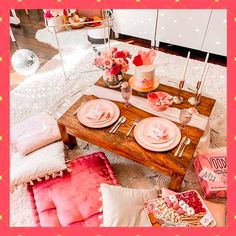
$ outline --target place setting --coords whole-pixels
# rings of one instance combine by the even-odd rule
[[[165,119],[160,118],[156,117],[152,117],[144,119],[138,123],[134,130],[134,137],[138,144],[144,148],[151,151],[158,152],[162,152],[170,150],[174,148],[179,142],[181,138],[181,133],[178,127],[172,122]]]
[[[170,150],[177,146],[180,141],[181,137],[181,132],[177,125],[170,121],[166,119],[155,117],[151,117],[143,119],[137,119],[134,121],[128,120],[128,118],[122,115],[121,115],[119,107],[113,102],[105,99],[93,99],[85,102],[80,106],[76,113],[76,117],[81,124],[89,128],[102,129],[102,128],[111,127],[108,132],[110,134],[115,134],[118,130],[120,126],[127,122],[132,124],[130,128],[124,137],[128,138],[132,138],[142,147],[150,151],[157,152],[162,152]]]
[[[79,108],[76,113],[77,118],[80,123],[89,128],[102,129],[102,128],[111,127],[108,132],[110,134],[115,134],[118,130],[121,125],[127,122],[132,123],[131,127],[126,134],[126,138],[130,137],[134,139],[141,147],[150,151],[157,152],[162,152],[170,150],[174,148],[179,144],[181,137],[181,129],[175,124],[171,121],[162,118],[156,117],[151,117],[143,119],[137,119],[133,121],[128,120],[125,116],[121,116],[119,107],[113,102],[105,99],[92,99],[82,104]],[[183,143],[181,143],[180,148]]]
[[[120,115],[120,111],[117,105],[113,102],[108,100],[102,99],[94,99],[86,102],[81,105],[78,110],[77,109],[76,115],[80,123],[90,128],[104,128],[109,126],[116,122]]]

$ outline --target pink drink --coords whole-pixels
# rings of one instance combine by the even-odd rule
[[[190,122],[192,118],[192,114],[187,110],[189,109],[182,109],[180,112],[180,114],[179,119],[182,126],[183,129],[189,122]]]
[[[129,106],[129,104],[130,106],[129,101],[132,95],[132,89],[128,83],[129,82],[124,82],[121,87],[121,94],[125,101],[125,106]]]

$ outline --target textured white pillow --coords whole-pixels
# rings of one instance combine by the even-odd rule
[[[128,227],[141,226],[139,227],[151,226],[150,222],[146,213],[144,209],[144,203],[150,199],[154,199],[158,197],[157,190],[155,189],[133,189],[125,188],[120,186],[116,186],[105,184],[101,184],[101,188],[103,205],[103,227],[114,227],[121,226]]]
[[[57,142],[47,146],[37,150],[37,151],[33,152],[26,156],[24,156],[19,153],[13,153],[11,157],[10,178],[10,182],[11,188],[18,185],[28,183],[33,184],[32,180],[36,180],[41,181],[41,178],[49,178],[49,176],[53,175],[53,177],[58,174],[62,174],[63,170],[67,169],[67,166],[65,160],[64,146],[63,142]]]

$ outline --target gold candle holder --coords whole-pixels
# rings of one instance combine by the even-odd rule
[[[175,104],[179,104],[183,103],[183,99],[184,101],[183,97],[180,96],[183,86],[184,88],[184,83],[185,81],[184,80],[180,80],[179,84],[179,88],[178,95],[173,97],[173,101]]]
[[[195,96],[190,97],[188,100],[188,101],[191,105],[198,106],[196,105],[200,104],[201,94],[199,91],[200,87],[201,87],[201,83],[203,82],[199,81],[198,80],[196,87],[196,92]]]

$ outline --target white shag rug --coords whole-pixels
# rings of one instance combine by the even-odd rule
[[[65,106],[56,111],[53,106],[58,100],[76,89],[84,88],[98,80],[103,73],[91,64],[95,55],[92,49],[93,45],[87,41],[87,35],[86,31],[71,31],[69,32],[62,32],[58,34],[60,45],[61,45],[63,58],[66,71],[67,79],[64,78],[59,55],[55,56],[49,61],[36,73],[25,80],[16,88],[11,93],[11,125],[12,127],[18,123],[46,109],[53,111],[55,116],[59,116],[81,95],[78,94],[73,97],[67,96]],[[136,163],[102,149],[106,154],[119,181],[124,186],[135,188],[151,188],[156,185],[161,186],[168,186],[169,178],[154,171]],[[211,64],[209,71],[209,75],[204,90],[208,96],[215,98],[217,102],[214,110],[214,114],[222,113],[225,118],[226,114],[226,68],[218,65]],[[20,187],[14,192],[10,194],[10,225],[22,227],[25,226],[34,226],[29,199],[25,187]],[[157,65],[156,73],[161,82],[176,86],[184,68],[185,58],[168,54],[162,52],[158,52],[155,64]],[[193,88],[202,71],[203,62],[194,60],[190,60],[187,78],[187,84],[185,89]],[[78,148],[70,152],[70,158],[91,153],[97,151],[102,151],[99,147],[92,145],[87,146],[83,141],[78,140]],[[191,166],[182,185],[182,190],[192,189],[191,188],[200,190],[193,167]],[[36,32],[36,39],[42,42],[47,43],[56,48],[56,43],[54,35],[48,32],[46,28]],[[212,146],[214,147],[226,145],[226,122],[220,127],[220,135],[212,134]],[[128,49],[134,56],[141,48],[141,47],[112,40],[111,44],[116,46],[120,49]],[[134,73],[134,68],[132,64],[129,73]],[[96,45],[98,48],[103,49],[104,45]]]

